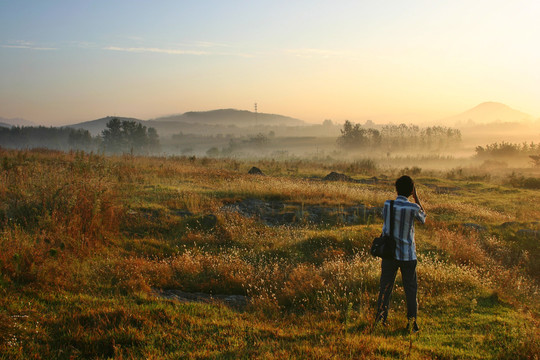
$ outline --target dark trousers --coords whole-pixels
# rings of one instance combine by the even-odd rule
[[[409,319],[417,317],[417,276],[416,271],[417,261],[402,261],[391,259],[383,259],[381,266],[380,291],[377,304],[377,320],[386,321],[388,314],[388,308],[398,268],[401,271],[403,284],[406,297],[407,307],[407,318]]]

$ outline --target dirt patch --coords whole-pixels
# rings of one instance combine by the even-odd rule
[[[367,207],[362,204],[351,206],[330,206],[308,205],[297,203],[287,203],[280,201],[266,201],[258,199],[247,199],[223,206],[220,210],[236,212],[247,217],[255,218],[270,226],[311,224],[318,225],[354,225],[370,223],[377,217],[381,217],[382,212],[382,208],[378,207]]]

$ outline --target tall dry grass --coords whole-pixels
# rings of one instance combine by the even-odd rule
[[[163,354],[145,342],[145,332],[136,327],[152,319],[146,330],[163,326],[169,330],[182,325],[170,324],[170,314],[186,320],[195,307],[172,307],[167,316],[162,315],[162,302],[154,297],[154,289],[177,289],[193,292],[246,295],[249,300],[245,317],[294,327],[302,339],[290,338],[290,343],[303,342],[298,354],[332,354],[344,345],[369,351],[370,355],[398,357],[406,354],[398,331],[369,334],[378,288],[381,262],[367,253],[372,238],[380,233],[381,219],[377,217],[374,224],[345,227],[338,225],[321,229],[303,224],[269,227],[258,220],[220,209],[225,204],[247,198],[270,199],[288,202],[334,206],[359,203],[370,206],[381,206],[384,200],[395,196],[391,184],[328,183],[312,177],[326,171],[303,161],[294,164],[298,171],[287,176],[284,169],[292,164],[274,164],[276,175],[263,177],[247,176],[248,163],[226,160],[180,158],[108,157],[78,153],[0,150],[0,271],[0,290],[17,297],[19,288],[54,288],[72,302],[76,320],[60,334],[51,330],[31,346],[52,345],[48,338],[75,339],[88,354],[117,354],[112,339],[124,336],[136,354]],[[506,207],[498,197],[506,194],[512,201],[531,193],[514,192],[492,185],[465,184],[459,180],[425,177],[418,186],[429,214],[427,226],[417,228],[420,315],[433,328],[417,351],[418,357],[458,358],[463,355],[470,335],[480,355],[498,353],[507,358],[512,352],[497,351],[497,346],[511,349],[521,356],[536,348],[530,317],[518,312],[524,308],[538,314],[538,291],[530,271],[536,263],[528,254],[525,240],[515,234],[519,227],[507,233],[496,229],[502,221],[523,222],[534,201],[522,201],[520,205]],[[110,304],[103,299],[131,299],[140,306],[153,307],[145,316],[133,314],[134,326],[126,333],[115,324],[130,324],[129,309]],[[18,324],[10,315],[0,311],[0,344],[0,349],[6,349],[8,336]],[[396,285],[392,307],[398,314],[405,313],[403,289]],[[221,330],[224,314],[236,319],[242,315],[217,308],[211,328]],[[49,314],[48,322],[58,328],[69,316],[56,320],[56,309]],[[76,303],[83,294],[94,299],[89,310]],[[454,325],[468,336],[456,333],[457,341],[446,336]],[[460,224],[471,221],[485,230],[471,231]],[[516,314],[523,317],[526,327],[507,321]],[[92,340],[84,337],[84,324],[92,324]],[[242,341],[245,331],[241,329],[230,341]],[[497,194],[479,199],[478,191]],[[272,334],[265,343],[277,345]],[[334,342],[320,341],[326,333]],[[401,318],[396,316],[391,325],[397,327]],[[522,335],[533,340],[518,341]],[[439,193],[443,186],[451,193]],[[281,347],[282,354],[291,354]]]
[[[0,171],[0,229],[0,268],[5,279],[9,281],[31,282],[36,280],[39,273],[43,273],[42,265],[69,258],[73,254],[79,256],[113,240],[117,236],[120,216],[122,211],[111,169],[103,157],[78,153],[65,154],[47,151],[11,151],[1,150],[3,167]]]
[[[471,286],[481,286],[496,292],[503,298],[515,304],[521,304],[537,311],[539,306],[537,299],[540,289],[539,284],[527,273],[524,262],[528,260],[526,251],[521,251],[515,256],[509,256],[508,247],[502,245],[496,235],[490,235],[464,229],[451,230],[447,228],[436,226],[430,229],[430,237],[428,241],[433,244],[447,256],[451,262],[447,264],[449,269],[459,267],[464,274],[468,274],[468,280],[460,279],[460,287],[467,283]],[[451,286],[452,282],[446,279],[438,287]],[[438,273],[432,269],[426,273],[430,277]],[[436,262],[430,266],[440,263]]]

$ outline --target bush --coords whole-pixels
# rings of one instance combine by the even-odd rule
[[[531,177],[527,177],[513,173],[512,173],[507,180],[506,183],[512,186],[517,188],[534,189],[540,189],[540,178]]]

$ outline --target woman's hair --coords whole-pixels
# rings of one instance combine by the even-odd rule
[[[402,195],[403,196],[408,197],[412,194],[414,187],[414,182],[410,176],[404,175],[397,179],[395,184],[398,195]]]

